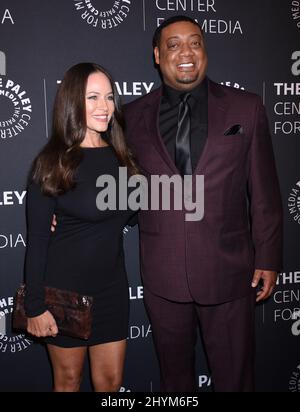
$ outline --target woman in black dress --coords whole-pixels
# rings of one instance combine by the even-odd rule
[[[79,391],[85,355],[89,352],[92,381],[95,391],[117,391],[121,385],[128,327],[128,285],[125,269],[122,239],[123,228],[134,212],[130,210],[99,210],[96,205],[96,198],[99,191],[96,186],[98,176],[105,174],[114,176],[117,188],[119,166],[127,167],[129,176],[138,172],[125,142],[122,128],[123,122],[119,97],[113,81],[108,73],[101,67],[92,63],[80,63],[67,71],[58,90],[54,106],[52,136],[35,160],[27,194],[27,213],[28,235],[25,270],[27,289],[25,307],[28,318],[28,332],[37,337],[44,337],[54,372],[54,391]],[[43,286],[51,286],[93,296],[93,320],[91,337],[87,341],[60,335],[54,318],[44,303]],[[55,232],[49,231],[54,213],[58,223]]]

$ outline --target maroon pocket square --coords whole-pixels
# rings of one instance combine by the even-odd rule
[[[243,128],[240,124],[236,124],[232,126],[227,129],[224,133],[225,136],[241,134],[243,133]]]

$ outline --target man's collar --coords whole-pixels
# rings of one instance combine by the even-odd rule
[[[163,98],[165,98],[171,106],[173,106],[177,105],[180,101],[181,96],[187,92],[183,92],[185,91],[175,89],[165,84],[163,84],[162,93]],[[203,99],[206,99],[208,91],[207,78],[206,76],[201,83],[193,89],[188,92],[199,102],[203,101]]]

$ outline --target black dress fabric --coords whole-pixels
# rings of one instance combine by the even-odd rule
[[[128,313],[129,307],[128,288],[123,249],[123,228],[135,212],[128,210],[119,210],[117,197],[116,210],[100,211],[96,205],[96,196],[104,189],[96,186],[96,181],[99,176],[105,174],[113,176],[116,182],[116,189],[118,189],[119,164],[116,155],[110,146],[98,148],[83,148],[83,157],[75,175],[76,187],[61,196],[53,197],[43,195],[38,184],[32,183],[28,186],[27,201],[28,242],[26,255],[25,276],[28,291],[25,305],[27,316],[37,316],[46,310],[43,300],[43,284],[94,296],[92,334],[88,341],[59,335],[45,338],[44,342],[63,347],[87,346],[126,339],[128,331]],[[57,218],[57,226],[54,234],[50,230],[53,213]]]

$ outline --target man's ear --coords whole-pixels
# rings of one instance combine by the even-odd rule
[[[154,48],[154,52],[155,62],[158,66],[159,64],[159,48],[157,46]]]

